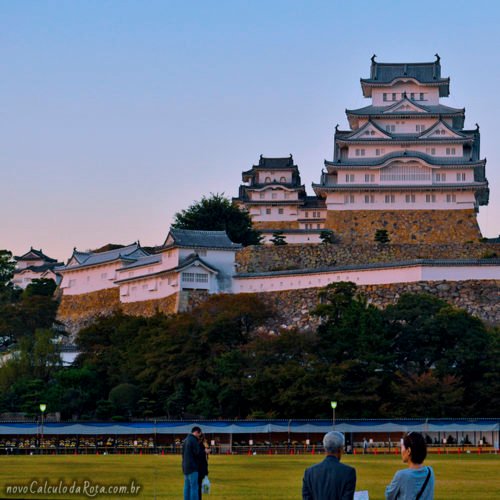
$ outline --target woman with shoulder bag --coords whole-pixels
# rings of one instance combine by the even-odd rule
[[[420,433],[410,432],[403,437],[403,442],[401,448],[401,456],[404,463],[408,464],[408,469],[400,470],[394,475],[392,482],[387,487],[385,493],[386,500],[434,500],[434,473],[431,467],[427,466],[422,466],[427,454],[427,447],[423,437]]]

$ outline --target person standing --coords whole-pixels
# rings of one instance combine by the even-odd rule
[[[198,491],[198,469],[200,448],[199,443],[199,438],[202,433],[201,428],[195,425],[191,430],[191,434],[188,434],[182,445],[182,468],[184,476],[184,500],[199,500]]]
[[[303,500],[352,500],[354,496],[356,481],[356,472],[354,468],[344,464],[340,463],[340,460],[345,441],[342,433],[334,431],[325,434],[323,441],[326,456],[323,461],[305,470],[303,481],[302,494]]]
[[[208,457],[210,450],[207,441],[202,433],[199,438],[199,447],[200,449],[198,459],[198,488],[199,500],[202,500],[202,483],[205,476],[208,476]]]
[[[427,466],[422,466],[427,454],[427,446],[424,438],[420,433],[414,432],[410,432],[403,437],[403,441],[401,447],[401,456],[404,463],[408,464],[408,469],[404,469],[396,472],[391,483],[387,487],[385,493],[386,500],[428,500],[434,500],[434,473],[431,467]]]

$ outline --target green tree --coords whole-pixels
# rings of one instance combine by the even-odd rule
[[[276,246],[280,246],[287,245],[286,236],[285,236],[283,231],[275,231],[273,234],[272,238],[269,240]]]
[[[175,214],[172,227],[181,229],[200,230],[222,230],[226,231],[231,241],[245,245],[243,246],[260,244],[261,237],[260,233],[253,229],[251,217],[248,212],[241,209],[222,194],[211,194],[211,197],[203,197],[200,202],[196,202],[186,209]]]
[[[53,279],[47,279],[43,278],[41,279],[35,279],[27,286],[22,295],[24,299],[25,298],[33,296],[41,296],[52,297],[57,286]]]
[[[319,235],[320,239],[323,244],[333,244],[338,243],[339,240],[335,233],[331,230],[322,230]]]
[[[377,229],[374,238],[375,243],[376,242],[382,244],[386,244],[390,242],[390,238],[386,229]]]
[[[12,253],[5,249],[0,249],[0,303],[10,302],[15,295],[15,290],[12,283],[12,279],[16,264],[16,263],[12,258]]]

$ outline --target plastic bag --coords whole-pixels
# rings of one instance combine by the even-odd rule
[[[211,484],[209,479],[208,476],[205,476],[202,481],[201,487],[203,495],[204,494],[210,494]]]

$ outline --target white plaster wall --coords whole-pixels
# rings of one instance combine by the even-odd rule
[[[19,270],[26,269],[27,267],[34,266],[40,266],[45,264],[45,261],[41,259],[37,259],[39,260],[21,261],[16,262],[16,268]]]
[[[178,273],[174,273],[158,277],[144,278],[120,284],[120,301],[124,303],[137,302],[164,298],[176,293],[179,289],[179,278]]]
[[[294,200],[298,200],[298,194],[296,191],[292,191],[279,187],[269,188],[263,189],[259,191],[250,191],[250,199],[256,201],[275,201]]]
[[[411,151],[415,151],[437,157],[448,158],[463,158],[463,145],[458,143],[454,144],[438,145],[426,142],[425,139],[421,139],[423,144],[412,144],[412,146],[387,143],[388,144],[366,145],[349,145],[348,152],[348,159],[361,160],[368,158],[380,158],[391,153],[396,152],[407,151],[411,156]],[[356,155],[356,150],[362,150],[362,149],[366,150],[364,156]],[[451,148],[455,148],[455,154],[451,154]],[[446,154],[448,147],[450,150],[450,154]],[[380,150],[378,155],[376,154],[377,150]],[[431,149],[435,150],[433,155]]]
[[[222,250],[214,250],[206,249],[206,255],[200,255],[201,259],[218,270],[221,273],[231,276],[234,274],[235,250],[230,250],[226,251]],[[180,251],[180,257],[181,259],[186,257],[194,251],[193,249],[184,249],[183,247]]]
[[[257,183],[262,184],[269,182],[279,182],[292,183],[292,174],[290,171],[282,170],[271,170],[267,171],[263,170],[262,171],[258,171],[257,176]],[[280,180],[283,176],[286,180]],[[270,178],[270,180],[266,181],[266,178]]]
[[[72,271],[68,270],[63,272],[63,277],[60,285],[64,295],[74,295],[92,292],[115,287],[114,281],[117,277],[116,270],[123,265],[119,262],[113,262],[113,263],[90,267]]]
[[[26,270],[21,273],[14,275],[13,281],[14,285],[20,288],[24,289],[35,279],[41,278],[41,273],[36,273],[31,270]]]
[[[435,105],[439,104],[439,92],[438,87],[431,87],[408,82],[407,83],[399,82],[391,87],[377,88],[372,88],[372,104],[375,106],[389,106],[402,99],[402,95],[405,91],[409,99],[412,92],[416,95],[414,100],[417,104],[430,105]],[[425,100],[420,101],[420,93],[423,91]],[[396,92],[396,100],[392,102],[392,93]],[[387,101],[383,101],[383,94],[387,93]]]
[[[342,192],[332,193],[328,193],[326,203],[329,210],[396,210],[425,210],[444,209],[448,210],[457,209],[473,209],[475,205],[475,198],[473,192],[469,191],[462,191],[454,193],[449,192],[445,193],[433,192],[425,193],[421,192],[407,193],[386,192],[376,193],[367,193],[359,191],[346,193]],[[385,194],[394,195],[395,203],[385,203]],[[406,202],[406,194],[415,194],[415,202]],[[426,202],[426,194],[435,194],[435,202]],[[374,203],[365,203],[365,195],[374,195]],[[446,194],[455,194],[455,202],[447,202]],[[354,203],[346,203],[345,198],[346,195],[354,195]]]
[[[279,206],[263,205],[258,207],[252,208],[251,213],[253,220],[259,222],[284,221],[296,221],[298,217],[298,210],[296,205],[287,206],[283,205]],[[269,214],[266,213],[266,209],[270,209],[271,213]],[[279,214],[279,209],[283,209],[283,214]]]
[[[351,281],[358,285],[385,284],[424,281],[435,281],[448,280],[452,281],[469,280],[500,280],[500,266],[470,266],[464,267],[452,266],[415,266],[413,267],[405,267],[384,269],[343,271],[302,275],[291,275],[271,277],[247,278],[235,278],[234,289],[236,293],[249,293],[299,289],[317,287],[323,287],[331,283],[342,281]]]

